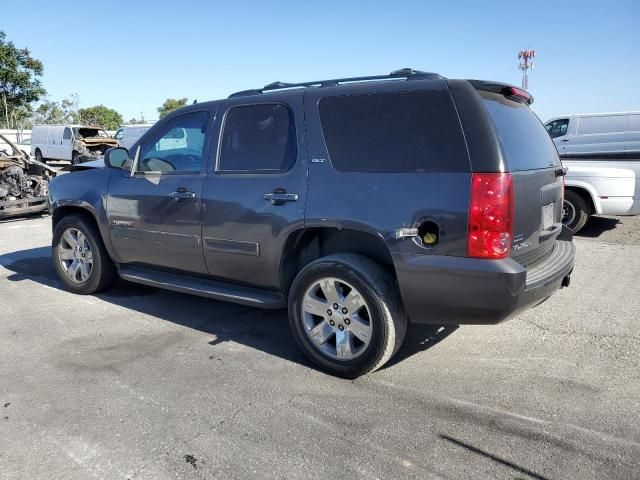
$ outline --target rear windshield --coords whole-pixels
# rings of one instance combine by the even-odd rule
[[[319,105],[320,117],[330,159],[335,169],[345,172],[393,173],[447,172],[469,172],[470,168],[465,142],[452,99],[447,92],[403,92],[329,97],[322,99]]]
[[[556,148],[542,123],[526,104],[510,100],[499,94],[479,91],[483,102],[495,125],[509,171],[516,171],[542,169],[561,165]]]

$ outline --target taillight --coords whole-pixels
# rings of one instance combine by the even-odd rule
[[[530,105],[533,103],[533,97],[526,91],[522,89],[515,87],[511,86],[504,88],[503,93],[505,96],[514,98]]]
[[[469,219],[469,232],[467,246],[467,252],[470,257],[495,259],[507,258],[512,242],[513,214],[513,192],[512,177],[510,173],[473,173],[472,177]]]

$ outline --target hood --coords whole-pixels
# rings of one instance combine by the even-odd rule
[[[82,141],[86,144],[92,144],[90,145],[100,144],[111,145],[116,146],[118,141],[112,138],[104,137],[85,137],[80,140]]]
[[[71,172],[99,168],[106,168],[103,157],[96,160],[85,162],[80,163],[75,165],[71,165],[68,167],[64,167],[63,170],[67,170]]]

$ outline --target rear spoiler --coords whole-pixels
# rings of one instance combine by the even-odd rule
[[[492,82],[477,80],[468,80],[476,89],[501,94],[510,99],[516,101],[530,105],[533,103],[534,99],[530,93],[520,88],[507,84],[496,82]]]

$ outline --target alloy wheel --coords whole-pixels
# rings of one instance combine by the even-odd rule
[[[355,359],[364,353],[371,342],[373,329],[370,309],[361,293],[349,283],[337,278],[328,277],[317,280],[306,290],[301,307],[301,316],[305,332],[315,348],[325,355],[333,359],[346,361]]]
[[[91,274],[93,267],[93,259],[91,247],[85,234],[77,228],[68,228],[63,234],[60,241],[58,251],[58,258],[63,270],[70,280],[76,283],[82,283],[88,280]]]

